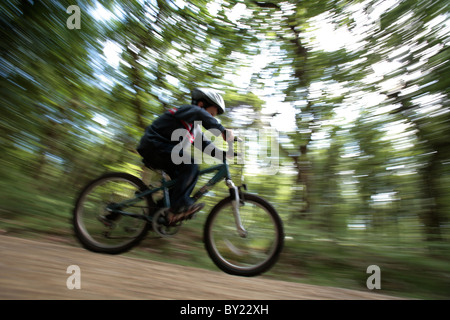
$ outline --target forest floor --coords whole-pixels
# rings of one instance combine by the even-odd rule
[[[297,283],[268,279],[262,277],[246,278],[231,276],[221,272],[183,266],[120,255],[106,255],[93,253],[79,247],[47,240],[26,239],[4,235],[0,235],[0,299],[41,299],[46,300],[101,299],[189,300],[316,300],[399,299],[395,297],[375,293]],[[78,274],[80,289],[69,289],[70,285],[77,284],[73,277]],[[70,272],[69,266],[78,266],[79,272]]]

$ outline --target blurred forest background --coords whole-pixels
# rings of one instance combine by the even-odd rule
[[[286,232],[286,245],[279,262],[265,277],[366,290],[367,266],[378,265],[381,270],[381,293],[423,298],[450,298],[450,92],[449,51],[450,33],[449,2],[445,0],[283,0],[261,1],[239,0],[38,1],[26,0],[2,0],[0,6],[1,57],[0,178],[1,189],[0,228],[2,234],[37,235],[75,243],[69,219],[75,198],[84,184],[107,171],[126,171],[142,177],[143,166],[135,148],[144,129],[156,116],[168,108],[190,102],[190,90],[196,86],[213,87],[223,92],[229,110],[219,121],[243,135],[263,129],[275,131],[276,146],[247,145],[249,157],[243,166],[236,166],[236,172],[243,171],[250,192],[260,194],[275,206],[284,220]],[[130,254],[214,269],[203,248],[201,230],[206,214],[186,224],[177,237],[169,239],[149,239]],[[218,185],[205,200],[209,208],[227,193],[226,186]],[[71,4],[80,7],[79,29],[73,28],[76,11],[65,12]],[[276,172],[264,170],[271,163],[278,163]],[[263,151],[269,156],[257,158]]]

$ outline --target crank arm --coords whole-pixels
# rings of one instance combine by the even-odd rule
[[[226,182],[228,187],[230,188],[230,194],[233,200],[232,201],[232,205],[235,222],[238,234],[243,238],[247,237],[248,232],[247,232],[242,224],[242,223],[239,210],[240,204],[239,190],[229,178]]]

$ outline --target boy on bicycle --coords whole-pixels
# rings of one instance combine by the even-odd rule
[[[197,182],[198,176],[198,166],[191,157],[189,161],[174,161],[174,157],[186,159],[184,153],[186,143],[201,146],[202,151],[213,142],[206,139],[198,126],[198,121],[206,130],[215,129],[210,131],[217,136],[221,134],[224,140],[233,141],[234,137],[233,132],[224,128],[214,117],[225,112],[225,104],[221,95],[213,89],[197,88],[191,92],[192,98],[192,104],[170,109],[156,119],[151,125],[147,127],[137,149],[143,159],[144,164],[148,167],[165,171],[171,178],[180,181],[170,191],[170,200],[171,206],[167,215],[169,225],[174,225],[179,221],[184,220],[203,208],[204,203],[195,204],[190,196]],[[222,159],[227,155],[213,145],[211,156]],[[180,129],[186,130],[186,135],[181,139],[172,139],[174,131]],[[199,144],[197,139],[202,139]],[[211,150],[211,146],[207,149]]]

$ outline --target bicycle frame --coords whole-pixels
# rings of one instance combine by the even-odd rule
[[[247,233],[241,222],[239,211],[240,199],[239,188],[233,184],[229,170],[228,165],[225,160],[224,163],[200,170],[199,176],[217,171],[217,173],[201,188],[197,191],[193,197],[196,201],[209,191],[213,186],[224,178],[226,183],[230,190],[230,195],[232,198],[233,211],[238,232],[242,237],[246,237]],[[115,203],[108,206],[107,211],[119,213],[123,215],[145,220],[151,222],[151,216],[149,217],[127,212],[122,210],[123,207],[131,206],[140,201],[144,198],[150,196],[156,192],[163,191],[164,197],[164,207],[170,207],[169,189],[177,183],[177,180],[171,180],[167,181],[166,174],[162,171],[161,187],[152,188],[136,194],[134,198],[118,203]]]

